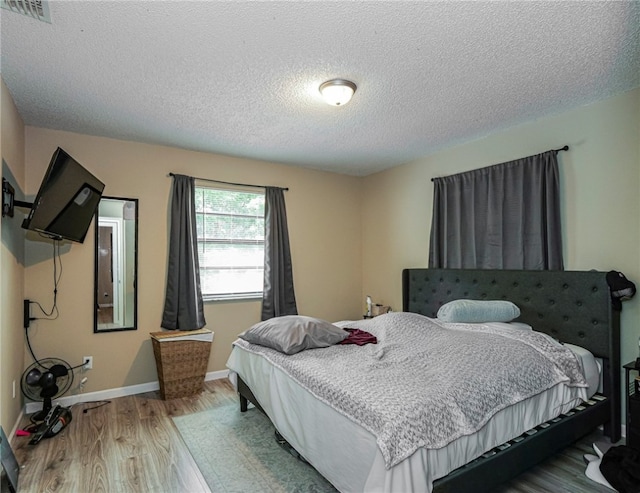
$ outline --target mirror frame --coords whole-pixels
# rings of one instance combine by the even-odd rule
[[[93,309],[94,315],[94,333],[104,333],[137,330],[138,298],[138,231],[139,203],[138,199],[121,197],[107,196],[101,196],[101,202],[103,199],[112,200],[118,200],[124,202],[133,202],[135,205],[135,213],[134,244],[133,297],[133,323],[122,327],[108,328],[100,329],[98,321],[98,266],[99,260],[98,256],[99,234],[99,205],[96,211],[94,218],[95,239],[94,248],[94,305]]]

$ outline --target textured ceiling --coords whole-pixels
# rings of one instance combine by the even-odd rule
[[[1,73],[24,120],[29,125],[283,163],[355,175],[369,174],[532,120],[586,104],[640,86],[640,2],[537,1],[485,2],[325,1],[321,2],[113,1],[54,1],[50,1],[51,25],[1,9]],[[331,107],[322,102],[317,87],[324,81],[336,77],[352,79],[359,87],[352,101],[344,107]]]

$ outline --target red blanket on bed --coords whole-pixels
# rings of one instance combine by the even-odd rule
[[[364,345],[370,343],[377,344],[377,338],[373,335],[365,331],[359,329],[345,328],[344,330],[348,331],[349,335],[346,339],[342,340],[339,344],[349,344]]]

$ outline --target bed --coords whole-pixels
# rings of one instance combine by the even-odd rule
[[[598,392],[585,402],[575,396],[551,396],[545,393],[541,400],[526,399],[498,412],[474,434],[463,434],[444,447],[423,446],[395,463],[390,462],[371,430],[310,392],[301,379],[297,381],[270,360],[236,345],[227,363],[239,391],[241,411],[246,410],[248,400],[265,412],[286,440],[340,491],[430,491],[441,492],[490,491],[497,485],[517,475],[601,425],[613,442],[620,438],[620,395],[619,314],[613,309],[604,272],[579,272],[407,269],[403,273],[403,316],[414,314],[435,318],[439,308],[447,302],[458,299],[509,300],[520,308],[519,321],[563,342],[585,349],[601,362],[601,380]],[[565,398],[561,407],[550,402],[557,397]],[[413,375],[406,371],[401,379],[409,381]],[[554,392],[561,393],[568,390],[556,385]],[[381,321],[365,321],[372,327]]]

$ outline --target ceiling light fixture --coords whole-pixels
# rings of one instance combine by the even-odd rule
[[[342,79],[332,79],[321,84],[319,90],[326,102],[331,105],[338,106],[344,105],[350,101],[357,88],[356,84],[348,80]]]

